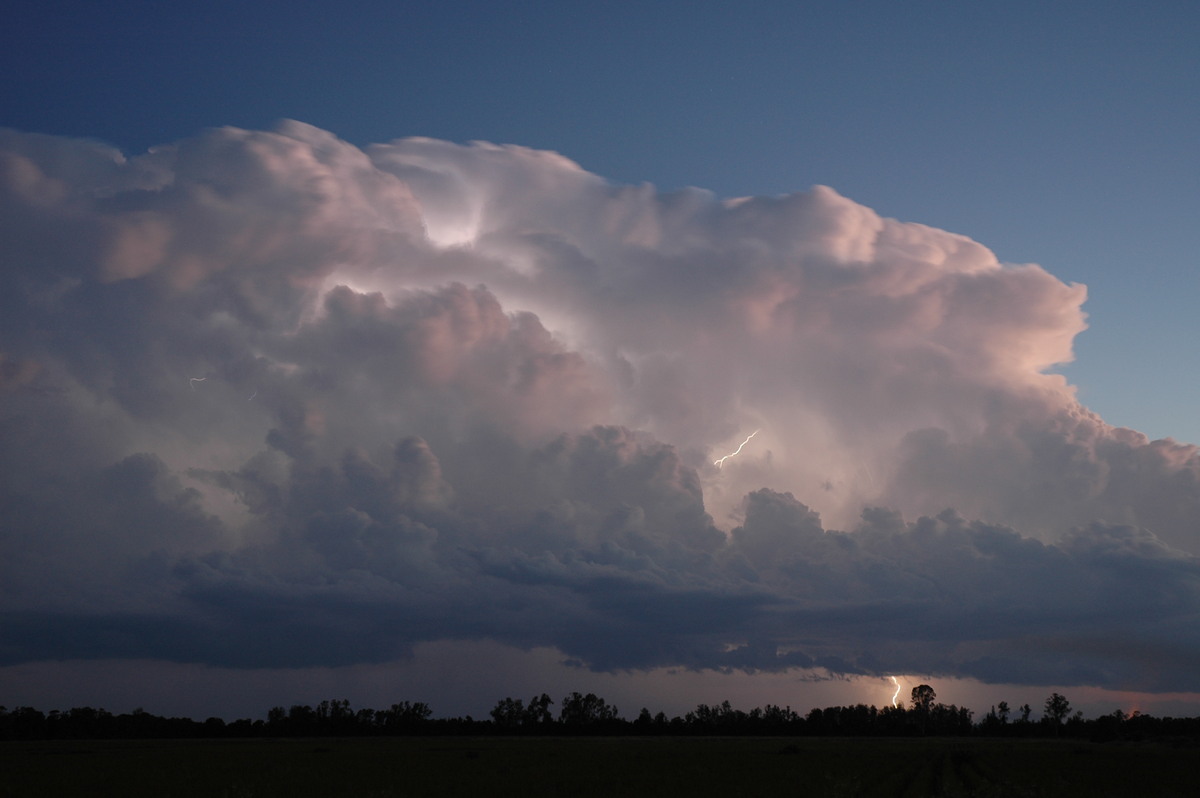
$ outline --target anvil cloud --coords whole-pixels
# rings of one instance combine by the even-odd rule
[[[1033,684],[1082,684],[1147,691],[1189,690],[1200,658],[1200,455],[1196,447],[1105,425],[1051,369],[1070,360],[1086,294],[1035,265],[1005,264],[970,238],[881,216],[824,186],[788,196],[720,201],[708,192],[610,184],[560,155],[517,147],[404,139],[360,149],[312,127],[289,121],[270,133],[221,128],[129,158],[98,143],[0,130],[0,665],[55,659],[146,658],[246,668],[352,664],[395,660],[428,640],[492,640],[522,648],[551,647],[593,670],[822,668],[845,674],[929,673]],[[712,463],[759,429],[735,459]]]

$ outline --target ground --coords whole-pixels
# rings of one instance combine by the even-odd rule
[[[1200,794],[1200,761],[1194,743],[1175,745],[1042,740],[818,738],[391,738],[381,739],[154,741],[65,741],[0,743],[0,796],[124,796],[257,798],[261,796],[523,796],[800,796],[1180,796]]]

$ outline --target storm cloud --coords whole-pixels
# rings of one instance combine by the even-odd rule
[[[1087,292],[1032,264],[1007,264],[970,238],[881,216],[824,186],[793,195],[722,200],[707,192],[612,184],[557,154],[513,146],[404,139],[360,149],[308,125],[287,121],[270,133],[221,127],[131,158],[99,143],[0,130],[0,664],[56,659],[147,658],[251,669],[390,661],[431,640],[491,640],[527,649],[550,647],[590,669],[822,669],[845,674],[931,673],[1028,684],[1083,684],[1152,691],[1188,690],[1200,659],[1200,454],[1194,446],[1110,426],[1081,404],[1055,366],[1070,361]]]

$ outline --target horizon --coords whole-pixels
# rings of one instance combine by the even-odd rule
[[[1055,697],[1066,699],[1070,708],[1063,718],[1080,717],[1084,722],[1110,716],[1119,711],[1126,718],[1141,716],[1179,719],[1169,715],[1158,715],[1135,708],[1128,712],[1119,707],[1111,711],[1088,714],[1070,701],[1070,697],[1054,691],[1040,703],[1013,704],[1002,699],[989,705],[986,711],[941,700],[932,684],[914,682],[911,690],[902,697],[898,691],[892,700],[881,705],[863,701],[847,704],[815,705],[806,709],[770,701],[752,706],[736,705],[726,700],[709,704],[701,702],[679,712],[671,713],[653,706],[641,706],[636,709],[624,710],[601,695],[586,693],[604,701],[603,706],[612,712],[615,720],[631,723],[645,713],[670,720],[685,719],[699,709],[728,707],[732,711],[745,713],[757,709],[777,708],[794,714],[803,720],[815,712],[864,706],[877,711],[894,710],[905,712],[917,711],[918,698],[916,694],[919,687],[928,687],[934,692],[933,705],[968,712],[973,726],[980,726],[995,713],[1001,723],[1043,723],[1051,719],[1047,707]],[[225,716],[202,713],[195,715],[160,715],[139,705],[130,710],[110,712],[107,707],[88,704],[49,708],[23,705],[11,707],[0,705],[0,710],[9,713],[26,708],[41,712],[47,717],[77,709],[92,709],[115,716],[145,714],[166,718],[176,718],[198,722],[216,718],[227,724],[245,720],[256,721],[268,719],[275,710],[287,710],[299,707],[314,709],[321,705],[342,702],[351,710],[369,709],[378,712],[399,706],[421,707],[429,710],[428,720],[469,720],[477,722],[494,722],[492,712],[514,701],[521,706],[525,705],[526,696],[505,696],[494,701],[487,713],[442,714],[425,702],[399,698],[378,706],[358,705],[348,699],[327,698],[317,701],[273,705],[252,716]],[[550,698],[549,707],[561,707],[569,698],[585,696],[583,692],[575,690],[556,699],[544,692],[529,697],[530,705],[540,698]],[[1028,722],[1017,719],[1026,705],[1030,710]],[[550,717],[559,722],[560,711],[550,710]],[[998,710],[999,704],[1006,704],[1006,709]]]

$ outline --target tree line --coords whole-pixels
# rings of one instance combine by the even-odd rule
[[[384,709],[352,708],[348,700],[327,700],[317,704],[270,708],[264,720],[240,719],[229,723],[215,716],[202,721],[181,717],[160,717],[139,709],[119,715],[86,706],[45,713],[30,707],[0,708],[0,740],[61,739],[116,739],[250,737],[339,737],[409,735],[610,735],[741,736],[955,736],[1064,737],[1105,741],[1200,737],[1200,718],[1157,717],[1119,710],[1088,720],[1057,692],[1046,699],[1039,720],[1030,719],[1034,709],[1027,704],[1014,709],[1002,700],[976,722],[970,709],[939,703],[931,686],[915,686],[908,705],[878,707],[863,704],[814,708],[803,716],[786,706],[770,705],[745,711],[733,708],[728,701],[712,706],[703,704],[679,717],[642,708],[632,721],[621,716],[616,706],[591,693],[572,692],[556,704],[545,692],[526,701],[509,697],[500,700],[483,720],[470,717],[434,718],[431,707],[422,702],[401,702]]]

